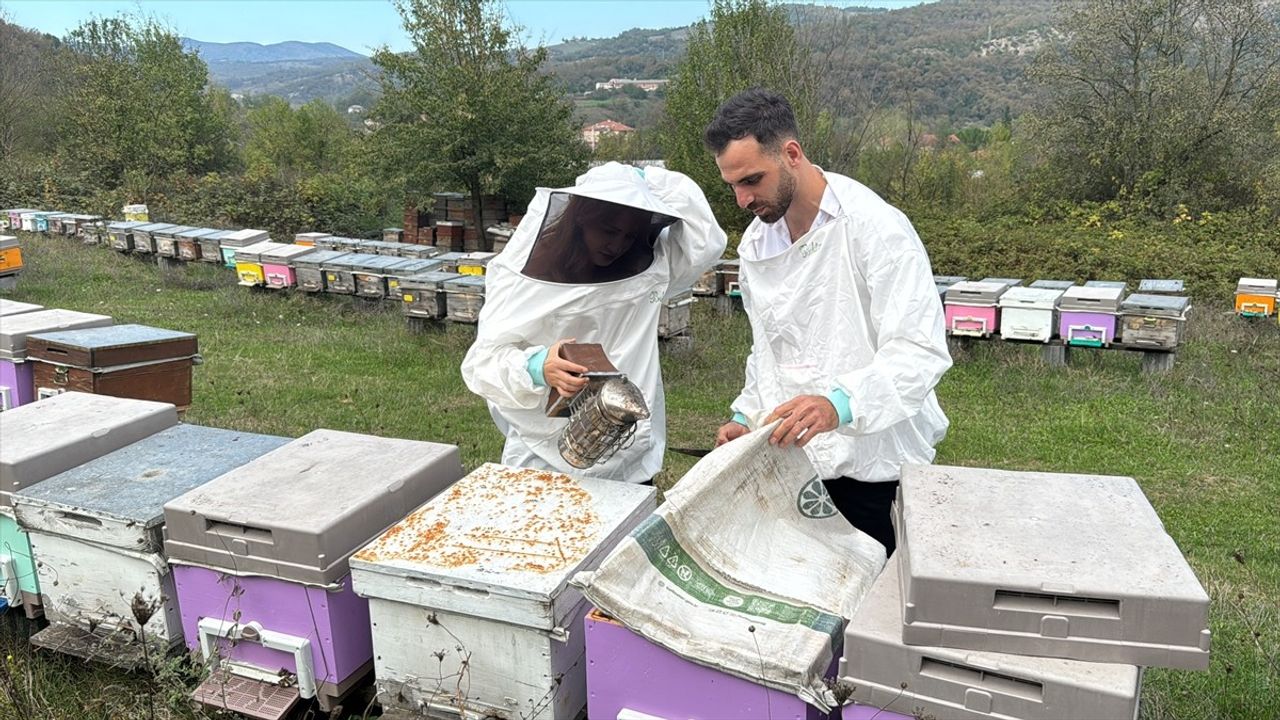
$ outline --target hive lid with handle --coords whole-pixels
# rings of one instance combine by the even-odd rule
[[[73,527],[76,539],[141,552],[158,552],[161,548],[158,526],[162,525],[164,503],[291,441],[287,438],[185,424],[178,424],[14,493],[15,512],[25,528],[66,535],[68,526]]]
[[[74,329],[109,326],[114,322],[110,316],[59,309],[47,309],[11,316],[5,316],[0,323],[0,358],[20,361],[26,359],[27,337],[33,334]]]
[[[1064,718],[1133,720],[1138,709],[1142,672],[1134,665],[1084,662],[1064,659],[908,645],[902,639],[903,608],[897,555],[891,557],[847,626],[839,677],[853,686],[853,700],[889,713],[954,720],[988,720],[992,718],[1017,718],[1027,720],[1060,720]]]
[[[1119,311],[1121,300],[1124,293],[1123,289],[1116,287],[1086,286],[1071,287],[1064,292],[1059,303],[1059,308],[1065,312],[1091,312],[1115,314]]]
[[[330,585],[348,573],[348,558],[354,551],[462,476],[459,449],[453,445],[379,437],[329,430],[316,430],[221,476],[165,504],[166,552],[171,562],[207,567],[231,574],[267,576],[307,584]]]
[[[353,582],[359,594],[549,630],[562,624],[583,601],[579,590],[566,586],[577,571],[593,569],[622,537],[655,509],[655,492],[650,486],[570,476],[554,472],[486,463],[381,535],[352,557]]]
[[[10,494],[170,427],[178,422],[176,408],[170,404],[74,392],[67,392],[0,413],[0,506],[9,506]]]
[[[1164,317],[1180,318],[1184,317],[1189,307],[1189,299],[1181,296],[1144,294],[1136,293],[1126,298],[1121,304],[1121,311],[1126,314],[1137,314]]]
[[[1016,286],[1011,288],[1002,294],[999,299],[999,305],[1003,308],[1020,308],[1032,310],[1053,310],[1064,291],[1051,289]]]
[[[197,335],[190,333],[135,324],[113,326],[34,334],[28,337],[28,348],[30,357],[57,364],[96,369],[157,360],[194,356],[198,353]]]
[[[1272,295],[1276,294],[1278,286],[1280,282],[1275,279],[1253,278],[1241,278],[1238,282],[1236,290],[1236,294],[1249,294]]]
[[[895,514],[899,560],[903,574],[904,642],[915,644],[1149,666],[1205,669],[1209,661],[1208,595],[1134,479],[1126,477],[1013,471],[957,467],[908,465],[903,468]]]
[[[954,284],[947,288],[944,301],[948,304],[959,304],[975,306],[995,306],[1002,294],[1008,290],[1009,286],[1005,284],[980,281],[963,281]]]
[[[1042,279],[1034,281],[1030,285],[1031,288],[1056,290],[1065,291],[1076,284],[1068,280],[1060,280]]]

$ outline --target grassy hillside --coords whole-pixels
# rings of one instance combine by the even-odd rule
[[[1133,353],[1077,351],[1073,368],[1055,371],[1042,365],[1034,348],[987,343],[961,353],[937,391],[952,424],[937,462],[997,468],[1131,475],[1137,479],[1212,598],[1213,662],[1208,673],[1149,670],[1144,690],[1143,719],[1280,717],[1280,414],[1280,325],[1239,320],[1228,310],[1229,297],[1198,294],[1187,342],[1172,373],[1144,376]],[[481,402],[463,387],[457,368],[474,330],[452,325],[432,334],[410,335],[396,310],[363,306],[336,298],[254,293],[236,286],[230,272],[201,264],[166,278],[151,263],[63,240],[24,236],[28,269],[11,299],[114,315],[118,322],[145,323],[198,333],[205,363],[195,369],[195,396],[188,422],[296,437],[317,427],[457,443],[468,467],[498,458],[501,441]],[[0,622],[0,718],[203,718],[184,702],[193,678],[182,665],[170,662],[156,678],[120,675],[59,656],[32,653],[20,635],[27,629],[10,614]],[[706,447],[740,384],[750,335],[744,316],[718,317],[702,303],[695,307],[696,349],[689,355],[663,358],[672,446]],[[660,486],[674,482],[693,462],[671,453]]]

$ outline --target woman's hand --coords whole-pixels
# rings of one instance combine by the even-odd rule
[[[563,359],[560,355],[560,349],[563,344],[576,342],[574,338],[560,339],[549,348],[543,368],[543,377],[548,386],[554,388],[562,395],[566,397],[572,397],[585,387],[588,381],[581,375],[588,371],[587,367]]]

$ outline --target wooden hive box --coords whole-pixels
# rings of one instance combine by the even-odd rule
[[[32,335],[28,340],[28,354],[33,365],[36,394],[51,394],[73,390],[87,393],[170,403],[183,410],[190,406],[192,394],[192,367],[198,356],[197,336],[193,334],[140,325],[127,324]]]

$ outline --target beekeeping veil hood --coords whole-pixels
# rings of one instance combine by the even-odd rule
[[[530,278],[566,284],[591,284],[614,281],[635,276],[648,268],[654,260],[654,247],[663,229],[680,219],[678,212],[655,197],[640,173],[626,169],[616,172],[610,167],[608,172],[586,184],[548,192],[545,213],[522,273]]]
[[[685,175],[660,168],[639,169],[611,162],[582,174],[573,187],[539,190],[505,249],[487,266],[486,295],[475,342],[463,362],[462,373],[468,388],[485,398],[497,425],[508,438],[503,457],[504,464],[551,468],[612,479],[648,480],[661,468],[665,437],[665,418],[656,329],[663,300],[688,289],[724,253],[725,239],[699,186]],[[632,446],[586,472],[572,468],[561,459],[556,440],[566,420],[544,417],[547,389],[535,383],[528,369],[528,360],[563,337],[602,345],[608,358],[642,390],[652,417],[639,423]]]

